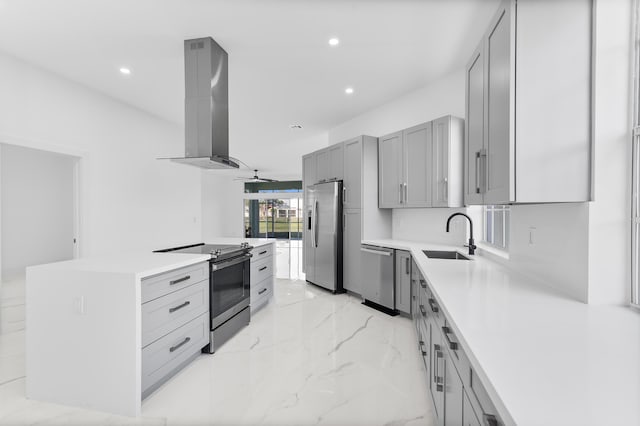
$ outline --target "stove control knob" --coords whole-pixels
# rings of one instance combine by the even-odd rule
[[[249,243],[247,242],[242,242],[241,244],[241,248],[247,248],[249,247]]]
[[[213,254],[215,255],[219,255],[222,254],[222,250],[220,249],[216,249]]]

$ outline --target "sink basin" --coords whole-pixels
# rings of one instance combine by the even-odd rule
[[[424,250],[423,253],[429,258],[442,259],[465,260],[469,260],[469,258],[461,254],[456,251],[444,251]]]

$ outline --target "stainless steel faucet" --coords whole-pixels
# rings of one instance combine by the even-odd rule
[[[468,241],[468,245],[466,246],[469,250],[468,254],[470,255],[474,255],[476,247],[474,243],[473,234],[473,224],[471,218],[467,215],[463,213],[458,212],[453,214],[447,219],[446,230],[446,232],[449,232],[450,223],[451,219],[455,217],[456,216],[463,216],[468,219],[470,227],[470,237]]]

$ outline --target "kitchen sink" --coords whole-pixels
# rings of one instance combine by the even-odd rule
[[[443,259],[466,260],[470,260],[469,258],[463,255],[456,251],[441,251],[427,250],[423,250],[423,252],[428,258]]]

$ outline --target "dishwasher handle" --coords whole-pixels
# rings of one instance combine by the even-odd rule
[[[362,247],[361,247],[360,251],[364,252],[377,255],[384,256],[391,256],[393,255],[393,251],[379,250]]]

